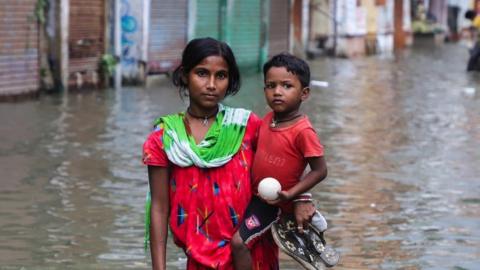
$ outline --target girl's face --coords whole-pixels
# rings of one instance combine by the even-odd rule
[[[188,73],[186,79],[186,83],[188,87],[190,101],[190,105],[196,106],[200,109],[210,109],[215,108],[218,104],[225,96],[229,83],[229,71],[227,62],[220,56],[210,56],[205,58]]]
[[[266,74],[264,91],[267,102],[274,112],[279,113],[286,114],[297,111],[300,106],[301,102],[307,99],[309,94],[309,88],[307,87],[303,88],[297,76],[291,73],[284,67],[271,67]]]

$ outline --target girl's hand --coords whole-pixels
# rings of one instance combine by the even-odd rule
[[[297,229],[299,233],[303,233],[304,229],[308,229],[308,224],[311,220],[316,210],[315,206],[313,202],[305,201],[298,201],[294,203],[294,214],[297,224]]]

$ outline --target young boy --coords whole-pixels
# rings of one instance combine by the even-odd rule
[[[257,196],[253,196],[244,214],[244,218],[232,240],[232,247],[235,269],[252,269],[250,256],[248,250],[255,242],[258,237],[264,235],[279,218],[280,214],[285,215],[295,213],[297,221],[297,229],[301,235],[308,224],[308,218],[298,223],[298,212],[303,210],[294,209],[294,201],[311,202],[311,194],[305,193],[326,177],[327,173],[326,163],[323,156],[323,147],[307,116],[299,111],[302,102],[309,97],[310,70],[306,62],[292,55],[284,53],[275,56],[265,64],[263,68],[265,85],[264,90],[266,100],[272,111],[265,116],[259,130],[259,138],[252,168],[252,189],[256,195],[259,182],[266,177],[273,177],[280,182],[283,190],[278,193],[279,198],[273,201],[266,201]],[[327,225],[325,220],[318,211],[311,211],[312,222],[320,234],[326,229]],[[308,163],[311,169],[303,178],[302,175]],[[315,266],[315,262],[304,262]],[[299,243],[304,244],[300,239]],[[295,254],[291,254],[295,259]]]

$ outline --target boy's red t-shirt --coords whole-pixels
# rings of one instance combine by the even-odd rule
[[[258,189],[258,185],[261,180],[266,177],[272,177],[278,180],[282,186],[282,190],[288,190],[298,183],[306,167],[308,157],[318,157],[323,156],[324,151],[316,132],[312,126],[307,116],[303,117],[291,126],[279,128],[272,128],[270,125],[273,115],[272,111],[264,117],[259,130],[259,136],[256,151],[252,168],[253,187],[253,193],[256,194]]]

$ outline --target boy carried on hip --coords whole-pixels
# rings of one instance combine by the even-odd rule
[[[239,229],[234,235],[232,241],[232,250],[235,269],[251,269],[251,262],[248,248],[273,226],[272,233],[275,240],[281,249],[298,261],[308,269],[316,269],[322,265],[333,266],[338,262],[338,256],[330,251],[325,253],[323,233],[327,228],[327,224],[323,216],[315,208],[312,202],[311,194],[307,192],[327,176],[327,168],[324,156],[323,147],[307,116],[300,112],[301,103],[309,97],[310,70],[308,64],[304,61],[290,54],[283,53],[273,57],[263,66],[264,80],[264,93],[267,102],[272,111],[266,114],[260,127],[257,147],[252,168],[252,191],[256,195],[260,181],[265,178],[274,178],[280,182],[281,188],[276,199],[272,200],[266,200],[258,196],[253,196],[247,208]],[[302,176],[308,163],[310,170],[306,175]],[[336,256],[329,258],[325,256],[328,252]]]

